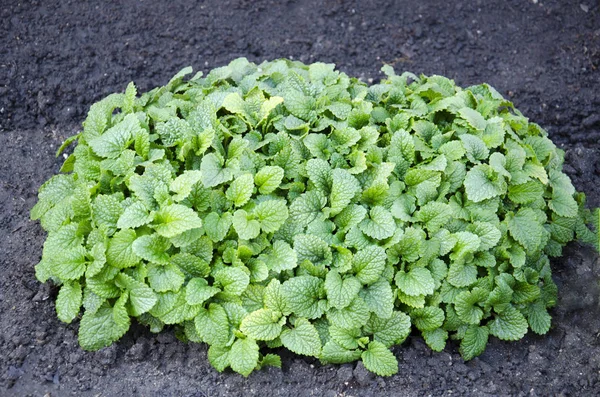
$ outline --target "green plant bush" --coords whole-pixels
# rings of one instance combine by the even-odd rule
[[[108,346],[126,333],[133,317],[156,333],[173,324],[180,338],[209,344],[208,359],[219,372],[229,367],[245,376],[265,365],[282,365],[274,350],[282,346],[297,354],[317,357],[322,363],[341,363],[362,360],[366,368],[380,375],[393,375],[399,368],[390,347],[400,344],[416,330],[434,351],[443,350],[449,337],[459,341],[461,354],[467,361],[483,352],[490,335],[505,340],[519,340],[529,331],[545,335],[552,323],[547,309],[555,305],[557,288],[551,277],[549,257],[560,256],[562,247],[575,238],[597,245],[596,235],[586,227],[594,218],[562,170],[563,154],[537,124],[531,123],[487,83],[463,89],[441,76],[396,75],[390,67],[382,68],[388,79],[370,86],[334,70],[334,65],[279,60],[256,65],[239,58],[227,66],[183,80],[192,68],[183,69],[167,85],[138,96],[132,82],[123,94],[112,94],[91,107],[82,132],[66,141],[78,143],[60,171],[40,188],[39,200],[30,213],[49,233],[35,274],[42,283],[51,280],[61,288],[55,305],[59,319],[69,323],[80,315],[79,342],[86,351]]]

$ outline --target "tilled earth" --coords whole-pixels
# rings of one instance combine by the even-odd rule
[[[526,115],[548,130],[551,138],[567,151],[565,168],[578,190],[586,192],[591,206],[600,206],[600,4],[596,1],[516,0],[500,2],[474,1],[244,1],[164,2],[149,0],[88,3],[75,1],[3,2],[0,6],[0,279],[0,396],[129,395],[156,396],[297,396],[534,395],[600,395],[600,322],[599,289],[600,263],[592,249],[572,243],[552,265],[560,296],[553,314],[553,329],[544,337],[529,334],[522,341],[510,343],[492,339],[485,353],[465,364],[452,342],[443,353],[432,353],[416,335],[394,350],[400,362],[400,373],[390,378],[373,377],[360,363],[335,366],[283,353],[283,368],[255,372],[247,379],[232,373],[217,373],[207,362],[205,345],[180,343],[170,331],[155,335],[136,325],[119,343],[95,353],[81,351],[76,340],[77,324],[66,325],[57,320],[54,309],[55,288],[37,282],[33,274],[45,236],[39,225],[28,220],[38,186],[59,169],[61,161],[53,156],[63,139],[77,132],[89,105],[111,92],[120,91],[133,79],[141,92],[164,83],[184,65],[205,71],[243,55],[254,62],[288,56],[306,62],[333,62],[350,75],[377,81],[382,64],[417,73],[447,75],[463,86],[483,82],[491,83]]]

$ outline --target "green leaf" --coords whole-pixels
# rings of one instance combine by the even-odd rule
[[[484,326],[482,327],[475,325],[470,325],[467,329],[461,342],[459,350],[464,360],[470,360],[479,355],[484,351],[488,341],[489,332],[488,327]]]
[[[418,221],[423,222],[430,233],[434,233],[436,232],[449,221],[452,216],[452,210],[448,204],[437,202],[429,202],[422,207],[415,213],[415,217]]]
[[[259,355],[259,347],[255,340],[250,338],[244,339],[237,339],[232,346],[228,356],[230,363],[231,369],[241,374],[246,377],[254,370],[258,363]]]
[[[264,258],[265,263],[270,270],[277,273],[287,270],[293,270],[297,265],[297,257],[296,253],[288,243],[280,240],[273,241],[273,243],[271,252]]]
[[[300,263],[307,259],[315,265],[327,266],[332,263],[333,256],[329,245],[318,237],[308,234],[299,234],[294,239],[294,250]]]
[[[435,283],[430,271],[424,268],[416,267],[407,272],[403,271],[398,271],[395,276],[395,283],[401,291],[410,296],[428,295],[432,294],[435,288]]]
[[[545,230],[538,220],[535,211],[529,208],[521,208],[508,223],[508,229],[513,238],[518,242],[530,253],[537,251],[540,247]]]
[[[222,286],[224,291],[234,295],[241,295],[249,285],[250,281],[249,275],[240,268],[232,267],[226,267],[217,271],[213,276],[216,282],[217,282]]]
[[[260,169],[254,177],[254,182],[258,188],[259,192],[262,194],[269,194],[276,190],[280,185],[283,179],[284,175],[284,171],[281,167],[277,166],[267,166]]]
[[[324,282],[319,278],[311,276],[300,276],[289,279],[282,284],[282,292],[289,309],[297,315],[301,317],[305,317],[309,319],[314,319],[320,317],[324,310],[321,300],[324,296]]]
[[[506,182],[502,176],[497,174],[492,168],[484,164],[475,166],[468,171],[464,181],[465,190],[469,200],[477,203],[487,199],[502,195],[506,192],[507,188]]]
[[[319,159],[309,159],[306,164],[306,170],[309,179],[312,183],[316,189],[325,195],[329,195],[330,190],[332,182],[332,173],[330,165],[326,161]]]
[[[382,240],[392,236],[394,234],[396,226],[393,218],[390,212],[381,206],[374,206],[369,213],[369,218],[363,220],[360,224],[360,228],[363,233],[370,237],[378,240]]]
[[[229,181],[233,178],[233,172],[228,168],[223,168],[223,160],[213,153],[209,153],[203,157],[200,170],[202,174],[202,184],[207,188],[214,187]]]
[[[170,191],[177,193],[173,198],[176,202],[180,202],[189,196],[193,189],[195,184],[201,180],[202,176],[201,172],[198,170],[186,170],[180,175],[171,182],[170,187]]]
[[[272,340],[278,337],[282,330],[280,322],[281,314],[268,309],[260,309],[247,315],[242,321],[240,329],[246,335],[256,340]]]
[[[334,341],[330,340],[323,346],[321,354],[319,358],[325,364],[329,363],[336,364],[340,364],[352,362],[358,360],[361,356],[361,350],[352,350],[346,349],[342,347]]]
[[[102,134],[92,139],[88,142],[94,153],[101,157],[110,158],[116,158],[132,143],[134,134],[137,129],[141,128],[137,116],[133,114],[128,114],[121,122],[110,128]]]
[[[175,291],[175,292],[179,291],[185,280],[185,276],[178,267],[173,264],[169,263],[165,265],[160,265],[150,264],[148,268],[148,281],[153,290],[157,292]]]
[[[225,309],[220,305],[212,302],[207,309],[201,309],[194,321],[198,333],[206,343],[212,346],[224,346],[228,344],[230,337],[229,321]]]
[[[77,282],[67,282],[61,286],[56,302],[56,309],[58,318],[63,322],[70,323],[79,313],[82,303],[82,290],[81,285]]]
[[[146,206],[142,201],[136,201],[125,209],[118,219],[116,226],[120,229],[134,229],[140,227],[149,223],[153,221],[154,215],[149,212]]]
[[[531,327],[532,331],[540,335],[546,334],[550,330],[551,322],[551,317],[548,313],[545,305],[543,301],[539,300],[528,306],[526,314],[529,325]]]
[[[268,200],[260,203],[254,208],[253,213],[259,221],[262,231],[268,233],[277,231],[283,224],[288,217],[288,209],[285,201],[281,200]]]
[[[523,315],[514,306],[508,306],[502,313],[496,314],[494,319],[489,324],[489,330],[491,334],[503,340],[519,340],[527,333],[528,325],[527,321]]]
[[[154,228],[159,235],[169,238],[174,237],[188,230],[201,227],[202,223],[196,212],[191,208],[178,204],[173,204],[164,207],[157,211],[154,221]]]
[[[296,322],[293,328],[285,328],[281,333],[281,341],[284,347],[297,354],[312,356],[319,356],[321,349],[321,344],[318,332],[314,326],[307,319],[300,318]]]
[[[349,305],[341,309],[332,308],[328,311],[327,316],[330,322],[335,325],[345,329],[352,329],[364,325],[369,318],[370,313],[368,307],[362,298],[357,296],[352,301]]]
[[[230,347],[226,347],[214,345],[211,345],[208,350],[208,359],[211,364],[217,371],[221,372],[225,370],[230,364],[229,353],[231,349]]]
[[[373,335],[374,339],[382,343],[388,347],[401,343],[409,336],[411,329],[411,320],[409,316],[402,312],[394,311],[389,318],[383,318],[379,317],[375,314],[371,315],[369,320],[365,326],[365,332]]]
[[[388,318],[392,315],[394,306],[394,294],[390,284],[385,278],[381,278],[365,288],[360,292],[360,296],[362,297],[370,311],[379,317],[384,319]]]
[[[236,207],[240,207],[246,204],[251,197],[253,192],[254,186],[253,178],[251,174],[244,174],[234,179],[234,180],[229,187],[226,192],[226,196],[229,200],[233,202]]]
[[[130,314],[134,316],[138,316],[151,310],[157,302],[157,297],[150,287],[149,287],[144,283],[137,280],[123,273],[119,273],[116,278],[117,282],[128,290],[129,294],[130,310]]]
[[[433,351],[440,352],[445,348],[448,337],[448,331],[441,328],[437,328],[434,330],[421,332],[426,343]]]
[[[521,184],[509,186],[508,191],[508,195],[509,199],[516,203],[521,204],[528,204],[534,202],[542,197],[544,191],[543,187],[541,183],[537,181],[529,181]]]
[[[347,171],[342,169],[334,169],[331,174],[332,180],[332,185],[330,197],[330,215],[333,216],[338,214],[345,208],[346,208],[356,194],[360,192],[360,185],[357,179]]]
[[[368,370],[380,376],[390,376],[398,372],[398,361],[392,352],[383,344],[377,341],[373,341],[369,343],[367,350],[366,349],[361,355],[362,362]]]
[[[352,260],[352,269],[355,274],[357,279],[363,284],[371,284],[378,280],[384,269],[387,257],[384,249],[380,247],[372,245],[358,251],[354,256]]]
[[[260,233],[260,225],[259,221],[251,219],[247,212],[244,210],[237,210],[234,214],[232,219],[232,223],[235,230],[239,237],[244,240],[249,240],[257,237]]]
[[[105,306],[94,312],[85,310],[80,323],[78,340],[80,345],[84,350],[95,351],[108,346],[123,336],[129,328],[129,317],[124,306],[119,306],[115,304],[114,308]],[[127,321],[122,320],[127,317]]]
[[[221,291],[220,289],[212,286],[209,286],[207,281],[205,279],[196,277],[189,280],[186,286],[186,302],[190,305],[197,305],[203,303]]]
[[[321,210],[325,207],[327,200],[323,194],[317,191],[309,191],[297,197],[291,204],[289,210],[289,214],[291,219],[304,227],[316,219],[322,214]]]
[[[476,306],[477,303],[483,303],[487,297],[486,291],[479,289],[474,289],[472,292],[464,291],[458,294],[454,300],[455,308],[458,317],[464,322],[468,324],[479,324],[484,314],[482,309]]]
[[[203,222],[205,231],[207,236],[214,242],[218,242],[223,240],[227,235],[233,222],[233,216],[228,211],[220,216],[217,212],[212,212],[205,217]]]
[[[440,308],[431,306],[427,306],[423,308],[415,308],[410,312],[412,321],[417,328],[422,331],[432,331],[442,326],[445,318],[444,311]]]
[[[348,277],[343,280],[338,272],[333,271],[329,271],[326,277],[324,286],[327,293],[327,297],[331,305],[338,309],[342,309],[350,304],[358,294],[358,293],[362,286],[360,281],[354,277]]]
[[[169,260],[169,254],[166,252],[172,244],[168,240],[161,236],[154,234],[150,235],[144,235],[137,238],[131,246],[134,254],[138,257],[150,262],[154,262],[160,264],[167,264]],[[109,258],[108,253],[110,253],[110,244],[107,256],[107,261]]]

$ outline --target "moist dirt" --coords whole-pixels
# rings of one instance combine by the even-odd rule
[[[431,352],[418,335],[393,349],[401,365],[397,375],[383,379],[368,373],[362,364],[330,365],[282,352],[283,369],[269,368],[244,378],[231,372],[218,373],[208,364],[205,345],[181,343],[170,330],[157,335],[136,324],[119,343],[92,354],[77,347],[77,322],[66,326],[55,317],[56,288],[38,283],[33,274],[45,237],[39,224],[29,221],[29,211],[36,201],[37,188],[59,169],[62,159],[53,156],[63,139],[77,132],[90,105],[109,93],[122,90],[133,79],[141,92],[164,83],[184,65],[207,71],[242,55],[253,61],[287,57],[307,62],[335,62],[342,71],[370,82],[381,78],[380,67],[388,63],[400,71],[446,75],[462,86],[485,82],[494,86],[532,120],[540,124],[566,153],[565,169],[579,191],[587,193],[590,206],[600,206],[600,3],[594,0],[428,1],[210,1],[198,2],[145,0],[96,2],[56,1],[0,2],[0,289],[0,396],[299,396],[415,396],[419,395],[530,396],[591,396],[600,394],[600,261],[592,249],[573,243],[564,250],[564,256],[553,261],[554,278],[559,287],[558,305],[551,311],[554,326],[545,337],[530,333],[521,341],[509,343],[492,338],[484,354],[464,363],[452,341],[442,353]]]

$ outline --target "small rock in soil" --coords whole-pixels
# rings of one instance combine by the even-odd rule
[[[355,380],[362,386],[366,386],[370,384],[373,380],[374,378],[374,374],[368,371],[364,366],[362,362],[363,361],[359,361],[354,370],[353,372]]]
[[[352,379],[353,375],[353,369],[351,364],[345,364],[338,369],[336,376],[337,380],[341,382],[348,382]]]

